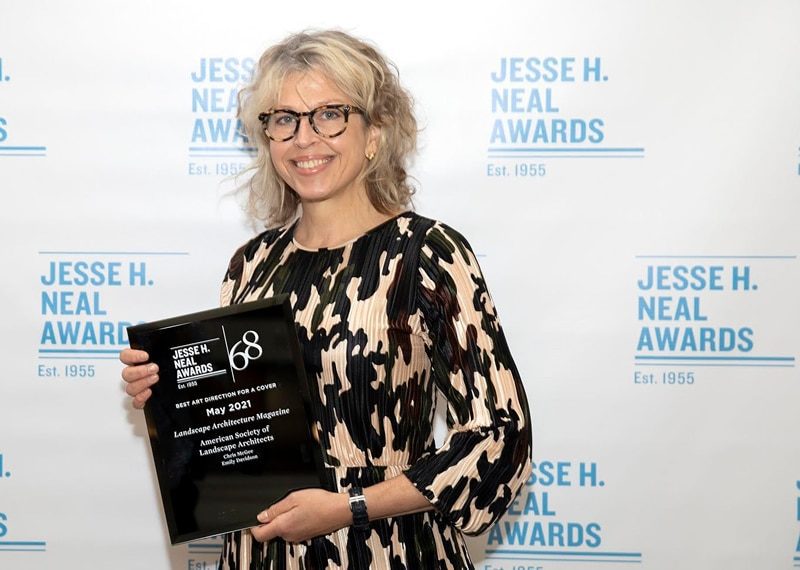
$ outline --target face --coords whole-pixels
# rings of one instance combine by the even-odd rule
[[[297,135],[288,141],[281,142],[269,141],[272,162],[278,174],[297,194],[303,203],[337,200],[346,201],[366,192],[363,182],[357,179],[366,165],[366,153],[377,151],[378,127],[367,127],[362,115],[351,112],[345,132],[335,138],[328,138],[318,135],[309,124],[308,117],[302,117]],[[291,74],[284,80],[278,99],[273,107],[305,112],[327,104],[353,104],[353,102],[322,74],[312,71]]]

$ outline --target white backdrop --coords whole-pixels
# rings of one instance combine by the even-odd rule
[[[29,2],[5,0],[0,8],[0,180],[2,184],[2,379],[0,383],[0,568],[212,569],[219,540],[169,547],[141,412],[131,410],[122,393],[115,353],[125,344],[124,325],[212,307],[230,254],[251,235],[225,176],[247,164],[228,101],[264,48],[292,32],[308,27],[339,27],[375,42],[399,66],[402,81],[414,94],[422,130],[420,155],[412,170],[419,183],[417,211],[448,222],[468,237],[480,258],[534,409],[536,475],[502,523],[470,544],[478,568],[489,570],[616,568],[633,564],[648,569],[778,569],[800,567],[800,379],[797,372],[800,180],[800,5],[794,0],[756,2],[500,1],[475,6],[413,2],[398,5],[316,2],[288,6],[257,2]]]

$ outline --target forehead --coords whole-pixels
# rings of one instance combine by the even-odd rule
[[[279,90],[276,106],[286,107],[309,110],[326,104],[337,103],[345,103],[349,101],[349,97],[337,87],[335,83],[329,77],[317,70],[306,71],[289,73],[284,79]]]

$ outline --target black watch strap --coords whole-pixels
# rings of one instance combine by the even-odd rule
[[[354,487],[349,488],[349,504],[353,518],[353,527],[359,531],[366,532],[370,531],[366,500],[361,487]]]

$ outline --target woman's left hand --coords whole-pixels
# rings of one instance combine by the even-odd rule
[[[279,537],[288,542],[300,542],[314,537],[331,533],[352,523],[352,518],[347,494],[330,492],[322,489],[304,489],[291,493],[258,515],[258,519],[262,524],[251,529],[252,536],[261,543]]]

